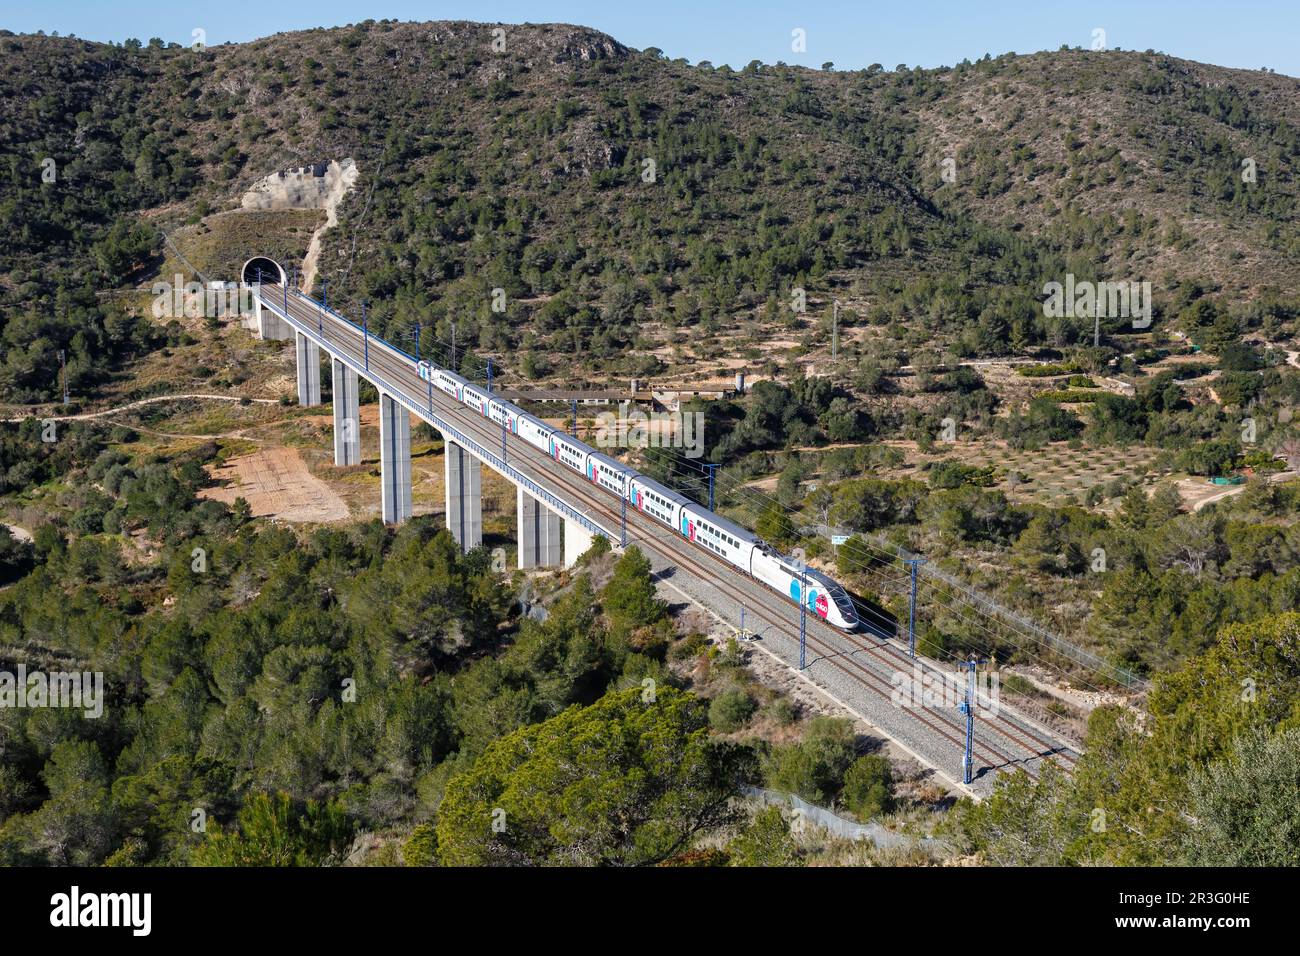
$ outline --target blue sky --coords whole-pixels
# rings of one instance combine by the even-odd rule
[[[1021,53],[1069,46],[1091,46],[1094,28],[1102,28],[1109,47],[1151,49],[1215,64],[1300,75],[1300,4],[1283,0],[1077,2],[984,0],[941,0],[828,2],[709,2],[705,0],[532,0],[425,0],[419,3],[402,0],[308,0],[141,3],[126,0],[48,0],[40,3],[10,4],[0,14],[0,27],[17,32],[55,31],[95,40],[159,37],[187,45],[196,26],[206,30],[208,43],[239,42],[285,30],[341,25],[369,18],[409,20],[463,19],[508,22],[569,22],[595,27],[634,47],[658,46],[669,56],[741,66],[753,59],[816,66],[831,60],[838,68],[857,69],[873,63],[936,66],[1012,51]],[[807,52],[791,52],[791,30],[806,30]]]

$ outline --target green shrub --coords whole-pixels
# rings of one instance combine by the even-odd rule
[[[1025,696],[1035,696],[1039,694],[1038,688],[1028,679],[1018,674],[1005,675],[1001,682],[1001,686],[1004,691]]]
[[[787,820],[779,807],[770,806],[758,811],[742,832],[726,847],[732,866],[769,867],[798,865],[799,859],[796,846]]]
[[[405,864],[411,867],[437,866],[437,839],[435,827],[430,823],[425,823],[416,827],[409,838],[402,846],[402,857]]]
[[[747,724],[757,708],[756,700],[742,688],[732,688],[723,692],[713,699],[709,709],[709,720],[712,727],[721,733],[729,733],[739,730]]]
[[[1048,377],[1071,374],[1082,370],[1077,363],[1046,363],[1044,364],[1024,366],[1018,369],[1018,374],[1025,377]]]
[[[766,709],[769,717],[780,726],[788,726],[794,723],[798,715],[796,706],[787,698],[778,696]]]
[[[1214,370],[1215,366],[1209,363],[1187,363],[1176,366],[1172,369],[1172,376],[1175,381],[1182,381],[1202,377]]]
[[[580,556],[579,563],[587,565],[593,561],[611,550],[611,544],[608,538],[603,535],[597,534],[594,538],[592,544],[586,552]]]
[[[845,806],[862,820],[874,817],[891,809],[894,803],[892,770],[887,758],[879,755],[868,755],[857,758],[844,774],[842,797]]]
[[[1058,403],[1091,403],[1097,401],[1101,393],[1070,389],[1064,390],[1054,390],[1043,393],[1035,397]]]
[[[854,759],[854,735],[851,721],[841,718],[819,717],[811,721],[804,739],[797,743],[776,749],[769,760],[768,778],[771,788],[796,794],[812,802],[826,805],[839,793],[845,772]]]
[[[996,483],[994,466],[973,466],[950,460],[944,460],[932,464],[929,473],[929,482],[931,487],[937,489],[953,489],[966,485],[981,487],[990,487]]]
[[[719,662],[720,666],[737,668],[743,666],[745,662],[745,654],[735,636],[733,636],[728,638],[719,656]]]
[[[686,660],[700,655],[709,644],[707,637],[702,633],[694,632],[672,646],[669,652],[670,659],[677,661]]]

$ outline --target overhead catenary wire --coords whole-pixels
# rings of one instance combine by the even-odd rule
[[[1110,663],[1022,618],[1014,612],[987,598],[938,569],[926,564],[921,567],[923,575],[943,581],[941,590],[953,599],[960,599],[954,587],[977,599],[988,608],[994,609],[992,616],[997,617],[1005,628],[1020,630],[1023,635],[1052,650],[1055,655],[1068,658],[1085,667],[1105,673],[1128,685],[1141,685],[1142,681],[1124,669]],[[761,490],[740,484],[739,479],[723,473],[718,480],[732,482],[731,489],[782,507],[781,501]],[[883,555],[891,563],[908,559],[909,555],[903,548],[891,553],[873,543],[870,538],[859,534],[857,539],[871,550]],[[1007,639],[1010,643],[1029,653],[1023,645]],[[805,513],[808,505],[804,504],[795,514]],[[872,570],[856,562],[864,572]],[[1044,660],[1045,664],[1057,669],[1054,663]],[[851,567],[855,563],[851,558],[848,563]]]
[[[921,567],[931,594],[930,602],[973,624],[949,603],[939,600],[938,593],[987,617],[996,618],[1007,632],[1017,630],[1040,646],[1090,669],[1108,672],[1125,683],[1137,682],[1130,674],[1080,647],[1029,622],[997,602],[976,593],[978,600],[994,613],[983,610],[957,594],[953,588],[954,583],[969,594],[975,592],[966,585],[939,577],[938,569],[927,563]],[[878,556],[871,566],[853,558],[846,559],[849,569],[883,579],[883,574],[875,563],[890,565],[906,560],[903,549],[888,551],[858,532],[855,537],[859,544]],[[738,494],[789,510],[780,500],[759,489],[744,484],[740,478],[723,471],[715,476],[715,494],[725,498]],[[704,469],[696,462],[665,446],[657,446],[659,451],[677,462],[661,461],[680,480],[685,478],[691,481],[697,498],[708,479]],[[455,357],[456,372],[463,368],[472,375],[476,364],[480,372],[486,370],[489,361],[476,355],[467,349]],[[1055,670],[1060,670],[1053,661],[1041,658],[1025,645],[981,625],[981,629],[1000,642],[1008,644]],[[446,340],[421,332],[421,343],[429,341],[449,349],[456,347]],[[552,389],[535,389],[559,402],[566,400]],[[792,512],[810,518],[816,516],[807,514],[808,502]],[[681,463],[695,471],[693,475],[684,472]],[[901,575],[891,583],[903,580],[907,575]],[[496,369],[498,378],[502,367],[497,363]],[[944,583],[933,583],[936,578]]]
[[[979,614],[981,608],[968,602],[958,593],[929,581],[923,581],[918,588],[919,592],[927,595],[929,604],[950,614],[962,622],[978,628],[998,643],[1011,646],[1032,659],[1037,659],[1056,670],[1060,670],[1051,661],[1043,660],[1031,647],[1014,639],[1015,631],[1003,623],[1005,632],[1001,634],[962,611],[958,605],[969,608]],[[870,575],[878,581],[885,581],[906,590],[905,583],[910,586],[910,576],[905,574],[894,578],[887,577],[875,563],[869,564],[850,558],[846,563],[855,570]],[[880,564],[893,564],[903,559],[900,555],[891,554],[871,543],[870,539],[858,538],[864,545],[882,556]],[[1076,675],[1073,679],[1089,688],[1099,690],[1104,688]],[[761,494],[758,490],[739,486],[741,490]],[[946,596],[949,600],[943,600],[940,595]],[[961,660],[954,655],[952,659]]]

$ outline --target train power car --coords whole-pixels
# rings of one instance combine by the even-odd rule
[[[779,554],[765,544],[760,544],[751,554],[750,575],[796,603],[804,603],[808,611],[843,629],[853,629],[859,624],[859,620],[851,600],[843,588],[827,576],[814,569],[801,567],[796,560]]]

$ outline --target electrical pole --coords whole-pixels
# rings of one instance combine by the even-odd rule
[[[1100,308],[1094,307],[1095,316],[1094,317],[1094,348],[1098,348],[1100,341]]]
[[[966,719],[966,732],[963,762],[963,782],[968,785],[973,781],[973,751],[974,711],[977,698],[976,683],[976,668],[981,661],[973,655],[967,661],[959,662],[959,667],[967,673],[966,687],[963,701],[959,709]]]
[[[708,478],[708,508],[711,512],[714,508],[715,500],[714,488],[715,490],[715,473],[719,465],[715,463],[713,464],[707,464],[704,466],[707,470]]]
[[[362,314],[363,341],[364,343],[364,367],[368,371],[368,354],[369,350],[368,329],[368,322],[366,308],[366,304],[363,300],[361,304]]]
[[[800,670],[806,669],[806,621],[807,601],[806,594],[807,590],[806,563],[800,558],[801,583],[799,596],[800,612],[800,633],[799,640]]]
[[[628,487],[626,479],[624,479],[624,484],[623,491],[620,497],[621,546],[626,547],[627,540],[626,527],[626,511]]]
[[[577,438],[577,402],[576,398],[571,400],[571,413],[572,417],[571,432],[573,437]]]
[[[487,360],[487,376],[486,389],[489,394],[492,390],[492,361],[490,357]]]
[[[262,271],[260,265],[257,269],[257,280],[255,284],[255,288],[258,295],[260,296],[260,288],[262,281]],[[206,315],[207,294],[205,290],[204,294],[203,305],[203,310]],[[241,274],[241,286],[243,285]],[[287,303],[286,305],[286,312],[287,310]]]
[[[451,323],[451,359],[449,367],[449,371],[453,373],[457,373],[455,335],[456,337],[456,324],[454,320]]]
[[[914,557],[905,561],[910,567],[909,629],[908,627],[910,656],[915,658],[916,654],[915,626],[917,590],[917,573],[919,565],[923,562],[923,559]]]
[[[65,350],[60,348],[59,355],[61,368],[62,390],[62,402],[65,406],[69,404],[69,395],[67,381]]]
[[[415,357],[418,363],[420,356],[420,343],[421,325],[418,318],[415,323]]]

